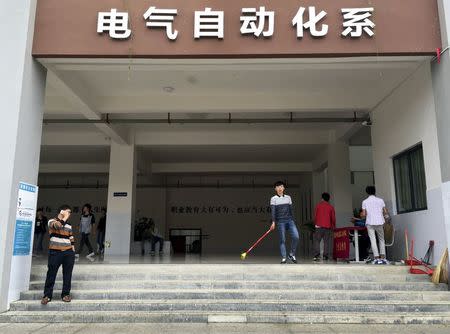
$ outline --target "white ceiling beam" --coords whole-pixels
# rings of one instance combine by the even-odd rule
[[[52,174],[65,173],[65,174],[70,173],[78,174],[91,173],[98,173],[100,174],[109,173],[109,163],[41,163],[39,169],[39,173],[48,173]]]
[[[90,95],[85,86],[74,78],[70,78],[55,70],[53,65],[47,65],[48,72],[47,73],[47,80],[53,88],[61,93],[74,108],[89,120],[101,120],[102,116],[100,112],[96,111],[92,106],[90,99]],[[119,129],[115,126],[106,123],[104,124],[94,124],[98,129],[113,140],[121,144],[127,144],[129,143],[127,130],[123,128]]]
[[[259,162],[255,163],[152,163],[152,173],[155,174],[190,173],[245,173],[262,172],[266,173],[279,172],[287,173],[310,172],[312,171],[312,164],[307,162],[303,163],[288,163]]]

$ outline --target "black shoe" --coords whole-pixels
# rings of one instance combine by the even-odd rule
[[[145,251],[143,249],[141,252],[142,257],[143,256],[145,255]]]
[[[315,256],[313,259],[314,262],[320,262],[321,260],[320,254],[319,256]]]
[[[329,257],[325,255],[324,254],[323,259],[324,261],[328,261],[329,259]]]
[[[280,263],[282,264],[286,264],[287,263],[286,258],[282,258],[281,262]]]
[[[288,259],[289,257],[289,260],[295,264],[297,263],[297,261],[295,255],[293,255],[289,254]]]

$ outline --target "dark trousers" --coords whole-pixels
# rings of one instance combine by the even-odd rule
[[[359,231],[359,255],[360,261],[361,261],[368,258],[369,257],[369,253],[368,248],[369,248],[371,244],[370,239],[366,231]],[[354,240],[352,241],[353,245],[355,244]]]
[[[102,253],[103,253],[104,249],[105,235],[105,231],[97,231],[97,243],[99,247],[99,252]]]
[[[330,241],[331,239],[332,231],[331,229],[321,228],[316,228],[315,232],[314,233],[313,240],[314,256],[319,258],[320,254],[320,243],[323,238],[324,241],[324,249],[323,256],[329,257],[329,253]]]
[[[34,249],[36,252],[37,253],[42,253],[43,251],[43,241],[45,233],[46,232],[37,232],[39,233],[35,233],[34,238],[35,236],[34,245]]]
[[[89,252],[89,254],[93,252],[93,248],[90,242],[89,238],[89,234],[83,233],[81,233],[81,237],[80,244],[78,252],[78,254],[81,254],[85,243],[88,248]]]
[[[156,247],[156,243],[160,242],[159,243],[159,251],[161,252],[163,251],[164,243],[164,239],[160,237],[156,236],[152,236],[151,243],[151,251],[154,252]]]
[[[57,274],[60,266],[62,265],[63,269],[63,286],[61,296],[62,299],[65,295],[70,295],[71,287],[72,273],[74,265],[75,259],[75,255],[73,250],[61,251],[53,250],[49,250],[48,263],[48,268],[44,291],[44,297],[53,298],[53,290]]]

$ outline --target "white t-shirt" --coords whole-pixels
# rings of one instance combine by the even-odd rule
[[[383,209],[385,206],[384,200],[373,195],[372,195],[362,202],[362,209],[366,211],[366,225],[383,225],[385,222],[383,211]]]

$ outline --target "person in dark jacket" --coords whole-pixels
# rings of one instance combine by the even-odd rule
[[[48,220],[46,216],[44,216],[43,209],[39,208],[36,213],[35,225],[34,236],[34,246],[35,254],[39,255],[43,253],[43,240],[47,230],[46,225],[47,227],[48,221]]]
[[[106,229],[106,209],[102,209],[102,215],[100,219],[99,220],[97,227],[97,236],[98,252],[100,255],[104,254],[105,233]]]

